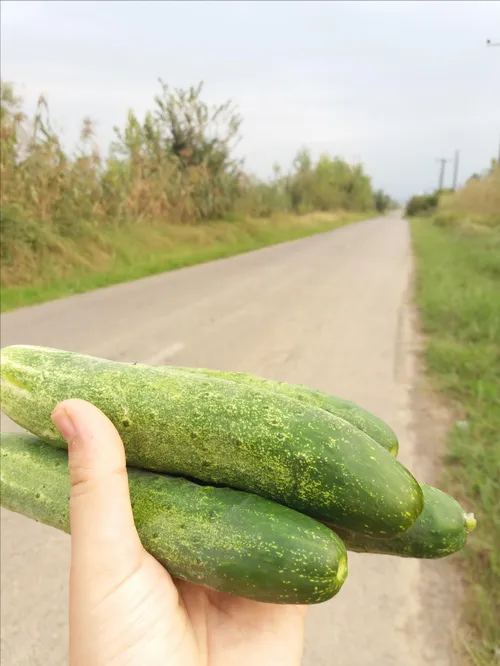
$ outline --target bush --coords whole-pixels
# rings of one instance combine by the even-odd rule
[[[432,215],[432,220],[435,225],[443,228],[454,227],[460,227],[461,231],[480,231],[500,227],[500,164],[494,159],[491,165],[482,175],[475,174],[457,191],[446,189],[439,190],[431,195],[415,195],[407,202],[405,214],[410,217]]]
[[[406,205],[405,214],[410,217],[429,214],[433,213],[437,208],[439,200],[439,195],[435,193],[430,195],[416,195],[411,198]]]
[[[28,119],[22,110],[22,100],[17,97],[11,84],[2,83],[0,100],[1,178],[0,205],[2,240],[2,261],[11,263],[39,263],[42,253],[48,254],[59,246],[59,241],[89,240],[105,230],[126,225],[191,224],[220,219],[268,218],[279,212],[298,213],[344,211],[384,210],[391,199],[381,191],[374,194],[370,178],[361,164],[349,164],[342,159],[324,154],[314,161],[307,149],[300,149],[291,167],[285,174],[275,165],[273,178],[264,181],[245,172],[242,160],[235,157],[234,149],[240,137],[241,118],[230,101],[214,107],[202,101],[202,84],[185,90],[172,90],[161,81],[160,95],[155,96],[153,108],[141,119],[130,109],[123,129],[114,127],[115,138],[105,159],[101,156],[95,139],[93,123],[88,117],[83,122],[79,143],[73,152],[66,152],[52,124],[47,100],[40,95],[33,119]],[[2,285],[11,284],[12,272],[3,272]]]
[[[461,224],[477,227],[500,227],[500,166],[494,161],[490,168],[481,176],[476,175],[468,180],[466,184],[455,193],[444,196],[440,199],[438,213],[454,217]]]

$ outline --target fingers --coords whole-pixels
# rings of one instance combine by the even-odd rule
[[[116,571],[124,564],[126,568],[143,553],[141,544],[134,525],[129,493],[124,448],[119,434],[108,418],[94,406],[84,401],[75,399],[62,402],[53,410],[52,419],[68,443],[68,451],[71,486],[70,515],[72,542],[72,568],[91,576],[108,575],[110,570]]]

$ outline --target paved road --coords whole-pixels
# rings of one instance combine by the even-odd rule
[[[424,467],[411,399],[415,381],[414,342],[407,294],[412,262],[407,225],[396,213],[325,234],[232,258],[13,312],[2,318],[2,346],[20,343],[54,346],[120,360],[210,367],[251,372],[280,380],[298,382],[348,398],[375,412],[393,426],[402,441],[401,459],[418,474]],[[450,640],[451,622],[446,609],[448,571],[438,563],[399,560],[395,558],[352,555],[348,580],[338,598],[311,610],[304,659],[305,666],[451,666]],[[69,537],[2,510],[2,666],[61,666],[66,663],[67,645],[66,622]]]

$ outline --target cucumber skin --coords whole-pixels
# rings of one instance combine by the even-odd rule
[[[435,559],[445,557],[459,551],[465,546],[468,535],[475,526],[475,521],[468,516],[460,505],[455,499],[438,489],[423,483],[424,509],[412,527],[407,532],[392,539],[376,539],[361,535],[329,525],[343,540],[348,551],[392,555],[403,557],[427,559]],[[468,525],[468,520],[473,523]]]
[[[1,350],[2,410],[14,421],[51,445],[66,448],[66,443],[49,417],[56,404],[67,398],[81,398],[99,407],[113,422],[122,436],[129,466],[194,478],[215,485],[221,485],[262,495],[318,519],[329,521],[347,529],[380,537],[396,536],[410,528],[423,508],[422,490],[413,476],[385,450],[354,426],[319,408],[305,405],[291,398],[241,384],[190,373],[165,372],[163,368],[114,362],[75,353],[30,346],[12,346]]]
[[[379,418],[354,403],[306,386],[266,379],[249,373],[237,372],[228,372],[202,368],[191,368],[171,366],[161,366],[171,370],[194,373],[244,384],[267,390],[293,398],[305,404],[318,407],[349,422],[386,449],[394,456],[398,454],[399,446],[397,436],[389,426]]]
[[[200,486],[185,479],[164,476],[136,469],[128,469],[130,493],[136,527],[144,547],[174,576],[224,592],[264,602],[294,604],[314,604],[328,600],[339,591],[347,575],[347,555],[342,541],[328,528],[312,519],[261,497],[230,489]],[[30,434],[2,433],[0,486],[2,506],[65,532],[70,533],[69,508],[70,486],[66,452],[50,447]]]

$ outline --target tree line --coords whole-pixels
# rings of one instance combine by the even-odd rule
[[[315,162],[306,148],[300,149],[288,170],[284,171],[276,164],[272,178],[263,180],[247,172],[243,161],[235,156],[235,148],[240,138],[242,118],[231,101],[215,106],[204,102],[202,84],[185,89],[173,89],[160,80],[160,89],[153,102],[152,109],[140,120],[133,110],[129,111],[123,128],[115,127],[113,140],[105,157],[99,152],[92,119],[84,118],[79,143],[73,152],[66,151],[53,125],[46,98],[41,95],[32,119],[24,113],[22,100],[11,83],[2,83],[0,105],[1,163],[1,219],[4,242],[8,243],[23,235],[36,233],[36,225],[47,223],[60,235],[78,235],[78,225],[83,221],[98,225],[107,224],[162,222],[187,224],[239,215],[264,218],[281,211],[300,214],[315,211],[345,210],[360,211],[375,209],[381,212],[395,205],[384,191],[374,191],[370,178],[365,172],[362,164],[349,164],[342,158],[323,154]]]

